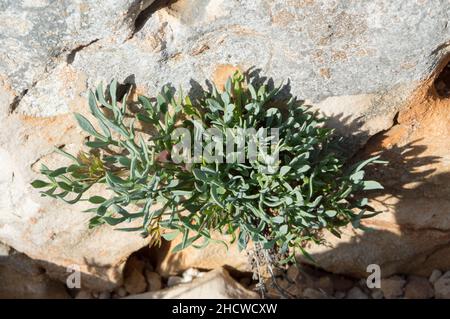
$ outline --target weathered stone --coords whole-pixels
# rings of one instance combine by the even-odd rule
[[[390,163],[386,166],[368,170],[369,178],[375,178],[385,186],[385,190],[373,193],[370,203],[374,210],[382,213],[363,221],[363,225],[372,229],[366,232],[345,227],[340,239],[327,233],[323,237],[328,242],[327,246],[310,246],[309,252],[320,266],[331,272],[367,277],[367,265],[374,264],[379,265],[384,276],[400,273],[429,276],[434,269],[450,269],[450,217],[448,213],[450,209],[450,169],[448,163],[450,152],[450,99],[441,99],[434,94],[433,80],[435,75],[421,86],[412,96],[406,107],[399,112],[398,123],[391,129],[372,138],[358,157],[363,159],[377,154]],[[436,70],[441,70],[443,65]]]
[[[328,276],[322,276],[315,282],[314,287],[315,288],[321,291],[322,291],[328,295],[333,295],[334,291],[334,287],[332,279]]]
[[[355,283],[354,282],[353,280],[340,276],[331,276],[331,279],[333,283],[334,290],[339,291],[347,291],[353,287]]]
[[[432,286],[427,278],[423,277],[413,276],[409,276],[408,281],[405,287],[405,291],[404,296],[408,299],[431,299],[434,295],[434,291]]]
[[[10,251],[11,251],[10,247],[4,244],[3,245],[0,241],[0,258],[4,258],[8,256],[9,256]]]
[[[93,296],[90,291],[85,290],[81,290],[76,294],[75,299],[93,299]]]
[[[306,288],[302,293],[302,298],[309,299],[330,299],[330,296],[328,296],[324,293],[316,289],[310,288]]]
[[[174,276],[169,276],[167,281],[167,285],[168,287],[172,287],[180,284],[185,282],[183,278],[184,277]]]
[[[128,261],[126,267],[124,271],[124,287],[128,293],[132,294],[136,294],[141,293],[146,291],[147,285],[146,278],[144,275],[144,269],[145,265],[144,262],[132,256]]]
[[[344,299],[346,296],[346,292],[342,291],[336,291],[334,295],[335,298],[338,299]]]
[[[346,295],[346,299],[368,299],[368,296],[358,287],[353,287],[348,291]]]
[[[115,293],[116,293],[118,297],[124,297],[128,294],[125,288],[124,287],[120,287],[116,289]]]
[[[415,89],[431,76],[442,58],[448,51],[450,32],[447,27],[449,3],[435,5],[420,1],[381,0],[353,2],[320,0],[297,3],[287,0],[226,1],[180,0],[168,6],[153,5],[135,21],[139,13],[151,4],[153,0],[87,1],[7,1],[0,3],[0,89],[0,117],[4,134],[0,138],[0,207],[0,241],[40,261],[52,277],[65,281],[67,265],[81,265],[83,284],[94,290],[111,290],[120,283],[123,264],[129,254],[149,243],[133,233],[114,232],[110,227],[87,230],[88,215],[78,213],[89,207],[83,203],[71,206],[40,197],[28,184],[35,178],[41,162],[59,167],[64,161],[52,153],[52,146],[65,146],[77,152],[85,139],[69,114],[74,110],[86,114],[88,109],[84,97],[86,90],[99,82],[117,78],[119,82],[136,83],[140,92],[154,95],[162,84],[181,85],[195,95],[206,78],[213,78],[218,85],[233,70],[261,69],[260,76],[273,77],[276,84],[288,78],[291,93],[303,99],[309,99],[318,109],[332,117],[328,124],[346,138],[348,151],[353,153],[371,137],[394,126],[380,141],[378,150],[389,149],[382,155],[395,164],[381,175],[387,190],[371,202],[384,213],[365,223],[377,230],[371,233],[354,232],[346,228],[340,241],[326,235],[331,247],[310,248],[318,264],[333,272],[366,276],[367,264],[380,264],[384,277],[394,273],[430,273],[434,268],[450,269],[450,235],[448,165],[448,102],[436,100],[434,96],[414,100],[416,108],[407,103]],[[241,270],[247,270],[246,256],[230,249],[227,253],[211,246],[202,252],[189,249],[171,258],[167,253],[161,268],[166,275],[180,272],[190,267],[214,268],[225,264]],[[376,148],[375,138],[369,143]],[[426,92],[435,90],[428,85]]]
[[[111,293],[106,291],[102,292],[100,292],[98,298],[99,299],[111,299]]]
[[[381,289],[373,289],[373,290],[370,295],[371,295],[372,299],[383,299],[384,297],[383,293]]]
[[[448,271],[443,275],[434,283],[434,287],[435,297],[438,299],[450,299],[450,271]]]
[[[429,278],[429,281],[432,285],[433,284],[442,276],[442,272],[440,270],[436,269],[434,269],[431,274]]]
[[[40,80],[47,69],[53,66],[63,58],[70,62],[78,49],[100,39],[107,39],[122,42],[134,32],[134,22],[139,13],[151,4],[154,0],[84,1],[64,1],[52,2],[47,0],[35,1],[16,1],[6,0],[0,4],[1,11],[0,18],[3,22],[0,27],[0,39],[3,44],[0,49],[0,72],[8,77],[10,84],[19,92],[29,88],[36,82]]]
[[[228,249],[223,244],[212,243],[202,249],[197,249],[191,246],[179,252],[175,253],[170,252],[177,244],[181,242],[181,237],[169,242],[165,242],[161,248],[154,251],[157,261],[157,266],[156,271],[163,276],[167,276],[176,275],[190,268],[209,269],[214,269],[223,266],[228,266],[241,271],[250,271],[250,267],[248,261],[247,252],[238,250],[237,244],[229,245]],[[221,237],[219,236],[215,238],[221,238],[226,239],[226,237]]]
[[[231,277],[225,269],[221,268],[216,270],[208,272],[204,276],[196,278],[190,283],[175,286],[171,288],[161,290],[127,297],[127,298],[138,299],[210,299],[226,299],[230,298],[235,299],[254,299],[258,298],[258,294],[244,288]]]
[[[295,282],[300,273],[296,265],[290,265],[286,273],[287,277],[292,281]]]
[[[50,279],[41,268],[33,261],[23,254],[15,253],[7,256],[0,256],[0,299],[26,299],[30,298],[35,299],[63,299],[70,298],[65,286],[60,282]]]
[[[147,281],[147,291],[153,291],[160,290],[162,287],[161,277],[158,273],[146,270],[145,272],[145,276]]]
[[[382,279],[381,284],[381,288],[380,288],[383,293],[384,297],[387,299],[393,299],[398,298],[403,296],[405,283],[406,283],[406,280],[405,280],[399,276],[393,276],[393,277]]]

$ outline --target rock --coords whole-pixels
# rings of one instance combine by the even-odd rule
[[[138,294],[146,291],[147,285],[146,279],[143,273],[145,265],[144,262],[132,256],[128,261],[124,273],[124,287],[129,294]]]
[[[0,242],[0,258],[5,258],[10,255],[9,254],[11,250],[11,248],[9,246],[5,245]]]
[[[171,242],[165,242],[160,249],[154,251],[157,261],[156,271],[160,274],[165,277],[176,275],[191,268],[210,269],[215,269],[222,266],[227,266],[243,272],[250,271],[247,254],[243,251],[239,251],[236,244],[230,245],[228,250],[224,245],[220,244],[212,243],[203,249],[197,249],[192,246],[173,254],[169,251],[180,242],[181,237]],[[226,238],[219,235],[215,235],[217,239],[221,238],[226,240]]]
[[[383,291],[382,293],[381,289],[373,289],[373,291],[371,293],[371,297],[374,299],[382,299],[384,298]]]
[[[434,295],[434,291],[432,286],[427,278],[423,277],[413,276],[409,276],[407,283],[405,287],[405,292],[404,296],[408,299],[431,299]]]
[[[336,291],[334,295],[335,298],[338,299],[344,299],[346,296],[346,292],[342,291]]]
[[[6,256],[0,256],[0,299],[66,299],[70,298],[65,286],[61,283],[51,279],[46,275],[45,271],[29,258],[21,253],[16,253]]]
[[[119,42],[130,36],[134,28],[134,21],[139,13],[152,3],[152,0],[138,1],[134,0],[102,1],[87,1],[83,0],[71,3],[60,2],[56,3],[46,0],[38,1],[6,2],[2,4],[1,18],[3,22],[0,31],[4,45],[0,49],[0,70],[7,75],[16,90],[22,90],[28,88],[41,77],[45,70],[59,62],[72,60],[77,50],[102,38],[108,38]],[[10,58],[10,54],[15,55],[14,59]]]
[[[350,274],[354,276],[367,277],[367,267],[372,264],[379,265],[384,277],[399,273],[429,276],[434,269],[450,269],[450,248],[448,244],[450,240],[450,186],[447,159],[450,155],[450,120],[450,99],[440,99],[433,95],[433,77],[419,85],[418,89],[412,94],[405,108],[400,110],[396,124],[389,130],[372,138],[357,158],[362,159],[377,154],[390,163],[386,167],[370,169],[367,176],[380,181],[385,187],[384,191],[372,194],[369,205],[382,214],[363,221],[363,225],[372,229],[370,232],[356,231],[350,227],[345,228],[340,239],[328,233],[323,234],[326,246],[311,245],[308,251],[320,267],[333,273]],[[443,66],[442,62],[437,69],[437,74]]]
[[[324,292],[325,294],[329,295],[333,295],[334,291],[334,287],[332,279],[328,276],[321,276],[314,284],[314,288]]]
[[[251,291],[244,288],[231,277],[225,269],[222,268],[208,272],[203,276],[195,279],[190,283],[184,284],[161,290],[127,297],[133,299],[230,299],[255,299],[259,297],[257,293]]]
[[[302,293],[302,297],[306,299],[329,299],[331,298],[324,293],[318,290],[311,288],[305,288]]]
[[[434,284],[434,291],[436,299],[450,299],[450,271],[448,271],[442,275]]]
[[[93,299],[93,296],[90,291],[85,290],[81,290],[76,294],[75,299]]]
[[[347,291],[353,287],[354,285],[354,281],[344,277],[340,276],[333,276],[329,277],[331,278],[334,290],[339,291]]]
[[[440,270],[436,269],[434,270],[433,270],[429,278],[429,282],[433,284],[442,276],[442,272]]]
[[[183,278],[195,278],[199,276],[200,275],[200,271],[194,268],[190,268],[185,271],[184,270],[183,275],[182,273]]]
[[[346,299],[368,299],[368,297],[360,288],[355,286],[348,291],[346,295]]]
[[[120,297],[124,297],[128,294],[125,288],[126,287],[121,287],[117,288],[117,289],[115,293]]]
[[[111,299],[111,293],[109,292],[100,292],[98,298],[99,299]]]
[[[398,298],[403,296],[404,291],[404,287],[406,282],[404,279],[399,276],[392,276],[392,277],[384,279],[382,279],[381,284],[381,289],[385,298],[388,299],[393,299]]]
[[[178,285],[185,282],[184,278],[183,277],[175,276],[170,276],[169,278],[168,276],[167,285],[168,287],[172,287],[176,285]],[[188,282],[190,281],[185,281]]]
[[[147,291],[154,291],[159,290],[162,288],[162,284],[161,277],[158,273],[146,270],[145,272],[145,276],[147,281]]]
[[[296,282],[297,278],[298,277],[300,272],[299,271],[296,265],[290,265],[286,273],[288,279],[294,282]]]
[[[9,192],[0,192],[0,200],[4,212],[0,216],[0,241],[38,261],[50,277],[65,282],[69,274],[68,268],[80,268],[83,288],[100,291],[114,289],[122,280],[124,262],[130,254],[146,245],[150,241],[130,233],[116,231],[110,227],[100,227],[96,229],[88,229],[88,215],[80,213],[92,206],[84,202],[72,206],[47,198],[43,198],[28,185],[37,176],[36,172],[43,162],[53,168],[67,163],[53,152],[54,145],[66,144],[66,150],[72,147],[76,150],[81,145],[83,136],[77,128],[72,115],[66,115],[44,118],[30,117],[16,114],[3,121],[3,128],[11,133],[8,139],[4,136],[0,137],[0,163],[2,167],[0,174],[0,190],[9,189]]]
[[[90,216],[79,212],[91,207],[84,202],[71,206],[42,197],[28,185],[35,178],[41,162],[55,167],[66,163],[52,151],[54,145],[72,148],[76,153],[82,146],[85,137],[76,127],[71,112],[89,113],[84,93],[98,83],[116,78],[121,82],[136,83],[140,92],[155,94],[165,82],[196,94],[206,78],[212,78],[219,86],[234,69],[248,70],[251,66],[264,77],[273,77],[275,84],[289,79],[291,94],[309,100],[318,109],[331,117],[327,124],[345,137],[348,154],[353,154],[370,139],[368,147],[384,153],[392,168],[378,172],[387,191],[370,202],[383,213],[364,223],[377,230],[370,233],[356,232],[347,227],[339,240],[327,233],[324,237],[331,245],[310,248],[310,252],[321,267],[332,272],[365,277],[368,264],[380,264],[384,276],[400,273],[429,275],[433,269],[450,269],[450,235],[448,166],[445,162],[449,155],[448,108],[434,96],[424,95],[424,99],[416,99],[416,88],[424,88],[424,92],[434,92],[432,79],[442,66],[440,62],[447,52],[450,31],[447,27],[450,3],[437,5],[421,1],[379,0],[350,4],[346,1],[309,1],[294,6],[289,0],[271,1],[208,1],[180,0],[169,5],[149,0],[53,2],[42,0],[36,2],[27,0],[2,2],[0,34],[0,118],[4,134],[0,135],[0,201],[2,208],[0,219],[0,241],[41,262],[49,275],[63,282],[67,276],[66,267],[75,264],[81,266],[83,283],[87,288],[98,291],[109,291],[121,284],[124,259],[149,243],[134,233],[117,232],[107,226],[89,230],[86,223]],[[205,251],[189,248],[174,255],[160,253],[160,274],[166,276],[177,274],[191,267],[211,269],[226,265],[244,271],[248,270],[247,257],[232,246],[229,251],[211,244]]]
[[[247,287],[251,285],[252,281],[252,279],[248,277],[244,277],[242,278],[241,278],[239,282],[242,286]]]

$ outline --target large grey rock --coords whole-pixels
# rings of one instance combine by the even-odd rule
[[[60,57],[70,60],[75,55],[73,51],[100,39],[113,37],[114,41],[122,41],[131,35],[134,30],[134,22],[138,14],[155,0],[86,1],[82,0],[71,1],[39,0],[26,0],[22,1],[8,0],[1,0],[0,5],[0,40],[2,44],[0,48],[0,74],[7,76],[10,84],[19,92],[27,89],[34,83],[40,80],[47,70],[60,61]]]
[[[446,53],[450,34],[448,25],[450,4],[442,1],[438,5],[423,1],[298,1],[178,0],[165,7],[162,0],[149,6],[154,1],[51,1],[1,1],[0,6],[0,117],[3,133],[0,137],[0,241],[46,263],[54,276],[64,280],[67,265],[80,264],[92,289],[114,285],[121,281],[121,268],[128,254],[146,244],[138,235],[116,232],[108,228],[86,230],[88,215],[79,213],[85,205],[69,206],[39,197],[28,184],[37,176],[37,169],[42,162],[54,167],[61,164],[61,159],[53,154],[51,147],[64,145],[76,153],[85,138],[73,121],[71,111],[86,113],[85,91],[99,82],[117,78],[120,82],[136,83],[136,92],[154,95],[163,84],[180,85],[194,93],[207,77],[219,82],[236,67],[245,70],[251,67],[261,70],[260,75],[273,78],[276,83],[289,79],[291,93],[314,103],[317,108],[332,117],[329,124],[347,138],[349,151],[354,152],[372,136],[391,127],[398,111],[403,109],[412,92],[435,70],[437,64]],[[392,270],[401,269],[397,264],[410,265],[410,260],[417,257],[413,246],[397,263],[393,254],[403,247],[398,234],[387,229],[366,246],[362,246],[360,252],[372,251]],[[443,217],[415,228],[414,235],[406,238],[406,242],[425,246],[418,251],[423,260],[449,239],[446,227],[433,228]],[[364,272],[368,260],[362,258],[355,270],[350,268],[360,248],[351,243],[351,253],[341,255],[351,261],[340,263],[339,272]],[[433,254],[434,268],[445,268],[439,254]],[[140,17],[137,30],[134,25],[138,14],[148,7]],[[430,233],[429,241],[421,240],[423,232]],[[383,254],[381,247],[396,247]],[[387,218],[395,218],[395,212],[389,211]],[[356,241],[355,236],[349,234],[350,242]]]

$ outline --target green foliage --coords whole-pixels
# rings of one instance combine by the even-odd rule
[[[80,126],[91,137],[86,144],[87,151],[73,156],[61,150],[57,151],[71,159],[72,165],[51,170],[43,166],[41,172],[47,180],[35,180],[31,186],[41,189],[42,195],[61,199],[71,204],[84,199],[96,206],[87,211],[95,215],[90,221],[90,227],[102,224],[119,225],[123,231],[140,231],[144,237],[150,235],[157,241],[162,237],[170,241],[181,234],[183,240],[174,250],[180,250],[190,245],[202,247],[212,241],[212,230],[231,235],[232,241],[237,241],[240,248],[245,248],[250,240],[260,243],[265,249],[274,249],[291,257],[311,241],[320,243],[320,230],[327,229],[339,237],[339,228],[349,223],[358,228],[360,219],[372,216],[366,200],[354,195],[362,191],[382,188],[378,182],[364,180],[364,167],[377,161],[377,157],[369,159],[350,168],[345,168],[343,159],[330,147],[333,132],[322,125],[324,120],[295,98],[285,101],[279,98],[279,89],[269,90],[266,85],[256,87],[246,81],[242,75],[237,73],[225,84],[225,90],[221,93],[214,87],[195,103],[181,93],[177,96],[166,86],[154,100],[140,95],[136,103],[130,103],[125,95],[121,104],[116,101],[116,81],[111,82],[106,96],[101,85],[89,95],[90,112],[99,123],[95,127],[82,115],[74,114]],[[209,162],[204,158],[193,164],[177,164],[171,161],[173,146],[180,141],[171,134],[179,127],[184,127],[193,134],[201,134],[204,138],[203,147],[209,137],[206,128],[214,128],[225,135],[227,128],[279,128],[279,141],[271,152],[278,152],[279,162],[272,165],[277,168],[274,174],[265,173],[261,157],[241,163]],[[113,194],[107,198],[95,195],[88,197],[84,194],[95,184],[101,184]],[[126,227],[127,223],[139,218],[140,227]]]

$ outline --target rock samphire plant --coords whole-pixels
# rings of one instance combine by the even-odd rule
[[[91,228],[105,223],[126,231],[139,231],[145,236],[152,236],[153,240],[182,238],[173,251],[178,251],[188,246],[203,247],[212,241],[226,243],[222,239],[227,238],[243,249],[250,243],[283,257],[276,262],[282,263],[290,260],[310,242],[322,243],[321,230],[326,229],[339,237],[339,228],[349,223],[359,228],[361,218],[373,216],[367,200],[359,195],[363,191],[382,188],[378,182],[364,179],[364,167],[379,160],[375,156],[351,167],[345,167],[343,158],[332,148],[332,130],[324,126],[324,120],[295,98],[282,100],[279,87],[270,91],[267,84],[255,85],[239,72],[228,79],[223,90],[213,87],[195,100],[167,87],[154,99],[140,95],[136,101],[129,101],[126,93],[121,102],[116,99],[117,83],[113,81],[105,93],[101,85],[88,95],[90,112],[97,122],[95,126],[82,114],[75,114],[78,124],[89,135],[84,150],[74,156],[61,149],[56,150],[73,161],[70,165],[54,169],[42,166],[41,172],[45,180],[35,180],[31,185],[42,190],[42,195],[60,199],[70,204],[86,200],[96,206],[87,211],[95,216],[90,219]],[[253,133],[246,135],[227,153],[227,139],[219,136],[233,136],[246,129],[253,129]],[[101,195],[93,193],[92,186],[97,184],[106,190]],[[181,149],[181,141],[188,141],[192,149]],[[229,234],[218,240],[215,233]],[[256,156],[247,156],[257,148]]]

